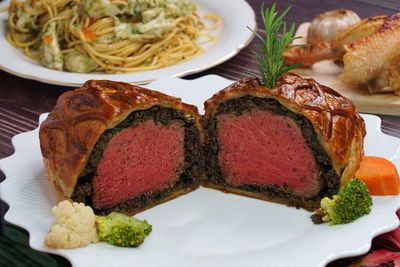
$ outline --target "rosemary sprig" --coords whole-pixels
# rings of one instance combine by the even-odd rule
[[[255,46],[259,49],[253,52],[259,63],[259,68],[262,81],[266,87],[271,88],[275,85],[278,78],[284,73],[299,67],[302,64],[285,65],[283,61],[283,53],[288,49],[298,46],[299,45],[292,45],[292,41],[302,37],[294,37],[295,27],[295,23],[292,23],[289,29],[287,29],[286,22],[283,21],[283,17],[290,11],[291,5],[280,14],[276,10],[276,2],[269,8],[264,9],[264,2],[261,8],[261,12],[264,26],[265,36],[263,36],[248,27],[262,42],[262,44]]]

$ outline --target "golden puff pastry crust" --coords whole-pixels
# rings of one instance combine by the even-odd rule
[[[47,119],[41,124],[39,133],[41,149],[48,178],[55,190],[59,199],[70,198],[77,183],[78,179],[86,164],[93,148],[104,131],[113,127],[123,120],[131,113],[138,110],[145,110],[157,105],[162,107],[175,109],[183,113],[186,120],[194,122],[200,133],[203,133],[199,115],[197,107],[184,103],[179,99],[151,90],[125,83],[102,80],[89,80],[81,88],[63,93],[59,98],[54,108],[50,113]],[[200,139],[204,138],[201,134]]]
[[[291,73],[287,73],[280,77],[275,86],[270,89],[261,85],[257,79],[253,78],[247,78],[235,83],[223,90],[222,90],[205,102],[205,121],[211,118],[214,114],[218,105],[230,99],[239,98],[243,96],[250,95],[261,98],[271,98],[276,100],[291,111],[295,113],[300,114],[310,121],[318,137],[320,143],[332,161],[332,167],[341,179],[341,185],[345,184],[348,180],[354,177],[355,172],[359,165],[363,151],[363,141],[366,133],[364,121],[356,111],[354,105],[350,100],[331,89],[318,83],[312,79],[306,79]]]

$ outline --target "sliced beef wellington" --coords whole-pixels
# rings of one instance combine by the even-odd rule
[[[205,103],[205,114],[204,123],[208,138],[206,146],[206,179],[204,185],[225,191],[310,209],[318,206],[321,198],[336,193],[341,185],[353,177],[363,152],[363,139],[365,135],[364,121],[355,111],[354,105],[350,101],[333,90],[317,83],[311,79],[305,79],[293,74],[285,74],[278,81],[275,87],[271,89],[265,87],[256,78],[247,78],[232,85],[216,94]]]
[[[97,81],[93,80],[85,83],[82,88],[62,94],[53,110],[40,126],[40,144],[49,180],[57,192],[60,199],[68,198],[91,205],[97,213],[106,213],[116,211],[132,214],[191,191],[199,186],[203,165],[202,143],[204,138],[197,107],[183,103],[178,99],[150,90],[123,83],[107,81]]]

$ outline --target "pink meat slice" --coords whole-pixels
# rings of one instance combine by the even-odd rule
[[[236,186],[243,184],[264,185],[275,185],[291,189],[293,193],[303,196],[312,196],[318,194],[320,189],[320,183],[318,179],[319,171],[318,166],[315,161],[311,150],[306,143],[301,131],[297,124],[289,118],[264,111],[252,110],[241,115],[223,114],[217,116],[218,129],[219,153],[219,160],[223,176],[228,184]]]
[[[112,138],[104,151],[93,179],[93,203],[96,208],[108,208],[136,196],[143,194],[147,194],[164,188],[176,182],[183,168],[184,162],[184,130],[183,123],[179,121],[175,121],[167,126],[160,124],[155,124],[153,120],[148,120],[135,127],[127,128],[121,131]]]

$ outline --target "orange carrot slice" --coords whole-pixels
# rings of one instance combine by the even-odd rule
[[[369,190],[370,195],[382,196],[383,195],[395,195],[400,194],[400,185],[399,176],[395,165],[390,161],[386,159],[378,157],[370,156],[364,156],[361,161],[359,169],[356,172],[355,177],[359,178],[360,180],[364,181]]]
[[[44,43],[47,45],[48,45],[52,42],[53,38],[52,35],[44,35],[43,38]]]
[[[85,37],[86,41],[91,42],[92,42],[96,40],[96,36],[95,32],[94,32],[88,28],[87,27],[83,27],[82,31]]]

